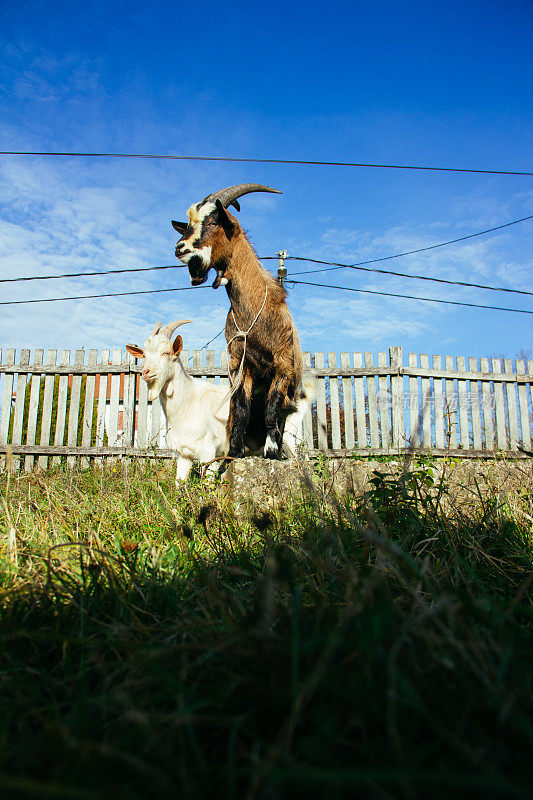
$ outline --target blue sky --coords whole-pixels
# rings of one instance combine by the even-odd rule
[[[524,0],[447,2],[439,8],[425,2],[240,3],[34,2],[3,1],[0,11],[0,149],[164,153],[411,164],[528,171],[532,169],[531,43],[533,6]],[[56,274],[119,267],[173,264],[176,237],[169,219],[182,219],[190,203],[223,186],[252,180],[282,189],[283,196],[254,195],[243,199],[240,219],[261,256],[286,248],[290,254],[351,263],[437,243],[533,214],[533,178],[523,177],[279,165],[0,157],[0,277]],[[531,345],[531,317],[299,286],[290,290],[289,303],[305,349],[332,351],[382,350],[399,343],[406,351],[470,355],[514,354]],[[193,292],[34,305],[0,306],[0,347],[123,347],[126,341],[141,341],[156,320],[193,318],[184,343],[197,348],[222,328],[229,304],[224,290],[198,289]],[[531,221],[485,237],[386,263],[385,267],[404,272],[533,290]],[[0,285],[4,300],[189,286],[186,271],[179,269],[161,272]],[[373,290],[533,309],[530,298],[342,270],[302,279]],[[305,264],[290,262],[289,273],[307,269]]]

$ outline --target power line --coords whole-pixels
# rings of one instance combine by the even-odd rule
[[[403,277],[440,283],[444,284],[475,288],[533,296],[533,292],[525,290],[512,289],[504,287],[497,287],[488,285],[458,281],[454,281],[432,277],[391,271],[378,269],[368,269],[360,268],[359,265],[344,265],[338,264],[332,269],[324,269],[303,271],[292,273],[294,275],[306,275],[334,271],[341,268],[364,269],[366,272]],[[296,260],[306,261],[310,259],[301,258]]]
[[[16,282],[40,280],[46,280],[66,278],[89,277],[112,274],[127,273],[141,272],[184,268],[186,264],[175,264],[173,265],[167,265],[150,267],[128,268],[120,268],[91,272],[69,273],[56,275],[34,276],[0,279],[0,283]]]
[[[328,269],[308,270],[292,273],[296,275],[313,274],[348,268],[362,271],[409,278],[454,285],[528,295],[533,295],[531,291],[514,289],[460,281],[454,281],[433,277],[372,268],[366,268],[362,265],[380,262],[439,248],[511,226],[528,220],[533,219],[533,215],[463,237],[434,245],[385,257],[377,258],[351,264],[344,264],[337,262],[331,262],[310,258],[291,256],[286,257],[286,260],[304,261],[327,265]]]
[[[285,257],[289,259],[310,261],[314,263],[331,264],[340,267],[346,266],[353,267],[363,264],[375,263],[422,252],[438,248],[463,241],[483,235],[533,219],[533,214],[525,217],[468,235],[429,246],[427,246],[410,251],[400,253],[385,257],[382,257],[361,262],[351,265],[346,265],[314,259],[301,258],[290,256]]]
[[[225,331],[225,325],[216,335],[203,345],[199,352],[203,351]],[[188,362],[189,362],[193,359],[194,355],[194,354],[189,357]]]
[[[123,296],[148,294],[169,292],[188,291],[198,288],[210,288],[206,286],[194,287],[185,287],[150,290],[103,294],[68,297],[46,298],[28,300],[6,301],[0,301],[0,305],[31,304],[35,303],[54,302],[74,300],[80,300]]]
[[[310,160],[224,157],[159,154],[119,153],[69,152],[19,151],[0,151],[0,155],[76,157],[101,158],[161,159],[218,162],[244,163],[287,164],[300,165],[349,167],[385,169],[431,171],[465,173],[508,175],[533,176],[533,172],[520,171],[456,168],[429,166],[365,163]]]
[[[298,285],[305,285],[322,288],[327,288],[383,296],[417,300],[491,310],[496,310],[528,314],[533,314],[533,311],[492,306],[440,299],[405,295],[393,293],[323,284],[294,280],[286,280],[286,282]],[[207,285],[198,287],[183,287],[115,293],[69,297],[47,298],[11,301],[0,301],[1,306],[12,305],[67,301],[138,295],[184,291],[191,291],[198,288],[209,288]],[[213,339],[203,347],[206,347]]]
[[[302,261],[326,265],[332,269],[305,270],[292,274],[296,275],[313,274],[347,268],[376,273],[417,279],[447,284],[529,295],[533,293],[528,291],[457,281],[452,281],[433,277],[376,269],[364,268],[362,265],[381,262],[438,248],[470,239],[533,219],[533,214],[504,224],[452,240],[414,250],[383,257],[350,264],[344,264],[305,257],[287,256],[286,260]],[[34,276],[0,279],[0,283],[58,279],[63,278],[89,277],[102,275],[141,272],[185,268],[184,264],[148,267],[112,269],[102,271],[62,274],[58,275]],[[277,256],[261,256],[260,261],[277,260]]]
[[[496,310],[527,314],[533,314],[533,310],[526,310],[492,306],[448,300],[407,295],[346,287],[320,284],[303,281],[295,281],[290,279],[286,279],[285,283],[290,283],[298,285],[304,285],[323,288],[327,288],[382,296],[417,300],[436,303],[447,304],[489,310]]]

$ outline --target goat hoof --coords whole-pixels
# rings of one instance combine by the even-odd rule
[[[279,460],[280,456],[280,449],[277,443],[271,436],[267,435],[267,436],[264,448],[264,457],[268,459],[275,460]]]
[[[268,449],[265,448],[264,457],[267,459],[274,460],[278,460],[280,459],[280,455],[279,450],[270,448]]]
[[[228,458],[244,458],[245,453],[244,452],[244,448],[241,449],[232,451],[230,449],[227,455]]]

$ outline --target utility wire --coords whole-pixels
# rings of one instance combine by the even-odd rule
[[[353,264],[344,264],[337,262],[331,262],[305,257],[287,256],[285,260],[303,261],[327,265],[330,269],[307,270],[293,273],[295,275],[313,274],[347,268],[364,271],[436,282],[440,283],[529,295],[533,295],[533,293],[528,291],[457,281],[452,281],[433,277],[376,269],[364,268],[363,265],[380,262],[435,249],[479,236],[533,219],[532,215],[472,234],[452,240],[406,252],[360,262]],[[93,272],[71,273],[56,275],[20,277],[0,279],[0,283],[9,283],[25,281],[58,279],[63,278],[88,277],[100,275],[153,271],[180,268],[185,268],[183,264],[150,267],[115,269]],[[259,259],[263,261],[276,260],[278,256],[266,256]]]
[[[327,288],[390,297],[418,300],[436,303],[447,304],[490,310],[496,310],[527,314],[533,314],[533,310],[527,310],[493,306],[470,303],[440,299],[406,295],[347,287],[343,287],[334,285],[327,285],[289,279],[285,279],[285,283],[290,283],[298,285],[304,285],[323,288]]]
[[[326,288],[391,297],[417,300],[491,310],[506,311],[516,313],[533,314],[533,311],[492,306],[447,300],[413,296],[384,292],[331,285],[319,284],[310,282],[286,279],[285,283],[291,283],[297,285],[306,285],[315,287]],[[32,304],[37,303],[66,301],[137,295],[183,291],[191,291],[198,288],[210,288],[206,285],[198,287],[184,287],[116,293],[70,297],[46,298],[28,300],[6,301],[0,301],[0,305]]]
[[[204,350],[214,341],[225,331],[225,325],[215,336],[203,345],[199,352],[201,352]],[[188,363],[193,359],[194,355],[194,353],[188,358]]]
[[[412,165],[383,164],[348,162],[286,159],[248,158],[177,155],[163,154],[113,153],[21,151],[0,151],[0,155],[77,157],[100,158],[161,159],[218,162],[248,163],[287,164],[321,166],[353,167],[366,168],[433,171],[467,173],[509,175],[533,176],[533,172],[519,171],[455,168]]]
[[[127,273],[141,272],[184,268],[186,264],[176,264],[172,265],[167,265],[150,267],[128,268],[119,268],[101,271],[89,272],[69,273],[56,275],[34,276],[0,279],[0,283],[18,282],[40,280],[46,280],[66,278],[89,277],[112,274]]]
[[[206,286],[194,287],[185,287],[150,290],[103,294],[68,297],[46,298],[26,300],[6,301],[0,301],[0,305],[31,304],[35,303],[54,302],[74,300],[80,300],[100,298],[125,296],[182,291],[189,291],[198,288],[209,288]]]
[[[451,285],[455,285],[521,294],[533,296],[533,292],[460,281],[454,281],[428,276],[411,274],[373,268],[366,268],[362,265],[381,262],[438,248],[466,240],[529,220],[533,219],[533,215],[456,239],[406,252],[350,264],[345,264],[295,256],[287,256],[286,260],[304,261],[327,265],[327,269],[308,270],[292,273],[294,275],[302,275],[333,271],[346,268],[369,272],[441,283]]]
[[[533,292],[525,290],[512,289],[504,287],[499,287],[481,284],[458,281],[454,281],[432,277],[378,269],[361,268],[358,264],[352,265],[344,265],[338,264],[332,269],[324,269],[301,271],[290,274],[295,275],[306,275],[333,271],[344,268],[360,269],[366,272],[403,277],[451,285],[484,289],[489,290],[533,296]],[[310,259],[297,259],[308,261]]]

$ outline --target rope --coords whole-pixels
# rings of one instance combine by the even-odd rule
[[[227,399],[233,397],[240,385],[242,380],[247,343],[247,338],[260,316],[265,306],[268,293],[268,284],[265,288],[265,296],[262,305],[247,331],[242,331],[237,324],[233,310],[231,308],[231,313],[237,332],[227,343],[225,348],[228,358],[228,378],[230,386],[230,390],[225,395],[218,408],[216,414],[218,412]],[[243,353],[237,374],[235,380],[232,380],[229,367],[229,347],[234,340],[241,337],[244,339],[244,344]]]
[[[231,310],[231,315],[237,331],[235,335],[227,342],[226,349],[228,356],[228,377],[231,388],[230,397],[232,397],[238,389],[242,380],[247,344],[247,337],[250,333],[256,323],[264,308],[266,303],[268,292],[268,284],[265,288],[265,296],[262,304],[258,312],[251,325],[247,331],[242,331],[237,324],[233,310]],[[242,337],[244,340],[244,344],[243,353],[237,374],[235,380],[232,380],[229,367],[229,347],[234,340]]]

